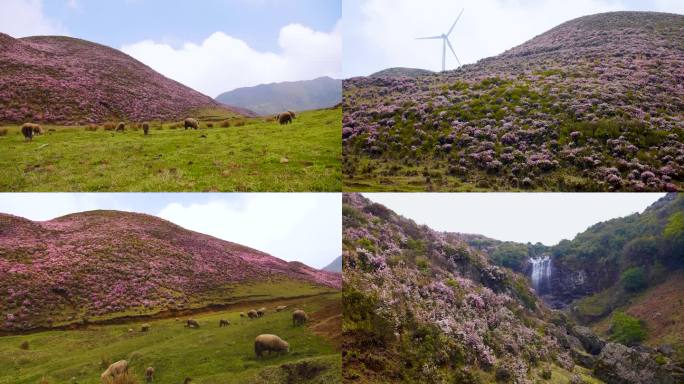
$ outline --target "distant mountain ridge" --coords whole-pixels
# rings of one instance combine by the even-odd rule
[[[137,121],[150,120],[171,120],[183,117],[192,110],[204,107],[217,107],[217,103],[209,97],[166,77],[121,51],[89,41],[63,36],[37,36],[16,39],[0,32],[0,122],[19,122],[31,121],[66,124],[98,123],[113,119]]]
[[[38,222],[0,213],[0,298],[1,330],[23,330],[76,319],[109,316],[137,309],[152,310],[174,310],[201,304],[216,297],[229,298],[233,290],[243,285],[264,284],[284,280],[337,289],[341,288],[341,275],[315,269],[298,262],[287,262],[260,251],[189,230],[154,216],[116,211],[93,211],[72,214],[44,222]]]
[[[340,256],[335,259],[329,264],[325,267],[322,269],[326,271],[333,272],[342,273],[342,256]]]
[[[226,92],[216,97],[216,102],[248,109],[260,115],[276,114],[283,111],[290,110],[296,111],[311,110],[332,107],[342,102],[342,81],[328,77],[321,77],[311,80],[263,84],[251,87],[245,87]]]

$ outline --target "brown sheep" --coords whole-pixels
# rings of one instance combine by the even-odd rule
[[[116,125],[115,124],[111,122],[106,122],[108,123],[103,124],[103,129],[107,131],[111,131],[115,129]]]
[[[239,314],[241,318],[247,317],[245,316],[247,315],[243,312],[240,312],[240,314]]]
[[[108,379],[113,379],[128,372],[128,362],[125,360],[121,360],[111,364],[101,375],[101,380],[104,381]]]
[[[285,353],[289,352],[289,344],[276,335],[268,334],[261,334],[255,338],[254,349],[255,347],[255,353],[257,357],[262,357],[264,352],[268,351],[269,353],[274,352],[285,352]]]
[[[123,122],[119,122],[116,127],[116,132],[123,132],[125,129],[125,123]]]
[[[34,129],[35,124],[31,123],[26,123],[22,125],[21,130],[22,133],[25,139],[25,141],[31,141],[33,137],[34,133]]]
[[[288,307],[286,306],[283,305],[279,306],[275,308],[276,312],[279,312],[286,309]]]
[[[141,332],[148,332],[150,329],[150,324],[146,323],[141,326]]]
[[[197,120],[193,118],[186,118],[184,121],[184,126],[187,131],[188,128],[192,128],[196,130],[199,128],[199,124]]]
[[[224,319],[220,319],[219,326],[220,327],[229,326],[230,324],[230,322],[229,321]]]
[[[294,118],[295,120],[296,114],[295,116],[295,112],[291,111],[287,111],[288,115],[289,113],[293,120]]]
[[[143,128],[144,135],[148,135],[149,129],[149,123],[145,122],[143,123],[142,124],[142,130]]]
[[[302,310],[295,310],[292,315],[293,321],[293,326],[303,325],[308,319],[308,317],[306,313]]]
[[[186,323],[185,327],[194,328],[199,328],[200,326],[198,322],[196,320],[192,319],[188,319],[186,322]]]
[[[42,135],[44,132],[41,126],[37,124],[33,124],[32,128],[33,130],[33,135]]]
[[[250,319],[253,319],[258,317],[257,311],[253,309],[249,311],[248,312],[247,314]]]
[[[262,317],[264,316],[266,312],[266,308],[264,307],[261,308],[257,310],[257,315],[258,317]]]
[[[148,367],[145,372],[145,376],[146,380],[147,383],[151,383],[153,380],[155,371],[153,367]]]
[[[292,123],[292,117],[288,112],[278,115],[278,120],[281,125]]]

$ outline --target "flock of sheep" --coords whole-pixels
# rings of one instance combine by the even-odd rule
[[[43,134],[44,132],[42,128],[39,124],[31,123],[26,123],[21,126],[21,131],[26,141],[31,141],[34,136]],[[296,116],[293,111],[286,111],[275,116],[274,119],[282,125],[292,123]],[[124,122],[120,122],[114,126],[114,123],[105,123],[103,126],[105,130],[114,130],[117,132],[121,132],[125,131],[126,124]],[[194,118],[186,118],[183,122],[184,129],[186,130],[190,128],[197,130],[200,126],[199,121]],[[148,135],[150,127],[149,122],[143,122],[138,126],[143,129],[144,135]]]
[[[269,356],[272,352],[279,353],[289,353],[289,343],[285,341],[278,336],[273,334],[260,334],[255,338],[254,345],[255,354],[257,358],[263,357],[264,353],[268,352]],[[128,360],[120,360],[110,365],[101,375],[101,379],[103,383],[108,383],[122,375],[128,374]],[[292,314],[293,327],[304,325],[309,319],[307,313],[300,309],[296,309]],[[250,310],[247,313],[241,312],[239,317],[244,318],[255,319],[263,317],[268,310],[264,307]],[[155,371],[153,367],[148,367],[145,371],[146,382],[150,383],[153,381]],[[194,319],[186,319],[184,327],[190,328],[200,328],[200,323]],[[232,323],[225,319],[219,319],[219,328],[228,326]],[[148,323],[141,325],[141,332],[149,332],[151,327]],[[288,306],[277,306],[274,311],[280,312],[286,309]],[[191,379],[186,377],[184,384],[189,383]],[[177,317],[175,321],[181,321]],[[131,332],[134,330],[130,329],[127,331]]]

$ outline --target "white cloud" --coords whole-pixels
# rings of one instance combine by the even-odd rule
[[[189,42],[177,49],[168,44],[149,40],[123,46],[122,50],[166,76],[208,95],[214,97],[221,93],[238,87],[251,86],[263,83],[312,79],[321,76],[341,77],[342,43],[339,21],[332,32],[315,31],[301,24],[290,24],[280,30],[278,41],[280,52],[260,52],[249,46],[246,42],[219,31],[212,34],[199,44]]]
[[[412,219],[419,224],[425,224],[436,230],[484,235],[498,240],[535,243],[540,242],[547,245],[553,245],[564,239],[570,239],[590,226],[599,222],[640,212],[665,194],[659,193],[363,193],[372,201],[380,203],[400,214]]]
[[[5,33],[17,38],[22,37],[38,35],[67,35],[66,29],[58,22],[47,17],[43,12],[42,1],[38,0],[2,0],[0,3],[0,32]]]
[[[341,194],[325,193],[267,194],[254,193],[245,195],[239,200],[231,200],[215,199],[205,203],[193,204],[171,203],[159,212],[158,216],[173,222],[185,228],[251,247],[271,254],[288,261],[298,260],[308,265],[319,268],[326,265],[341,253]]]
[[[443,0],[344,0],[343,5],[343,35],[345,50],[343,61],[344,77],[367,75],[378,70],[396,66],[414,67],[441,70],[441,40],[414,40],[420,36],[432,36],[447,32],[461,9],[466,9],[450,37],[461,63],[473,63],[480,59],[499,54],[536,36],[565,21],[590,14],[634,8],[620,0],[581,0],[565,1],[509,0],[447,1]],[[656,0],[656,4],[650,2],[645,6],[654,10],[670,10],[684,7],[682,0]],[[456,60],[448,53],[447,60],[447,69],[456,67]]]

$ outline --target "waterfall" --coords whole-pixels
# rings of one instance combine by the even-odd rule
[[[529,259],[532,266],[532,270],[531,279],[533,287],[538,294],[540,294],[544,291],[548,289],[550,285],[551,265],[551,261],[550,256],[547,255],[539,257]]]

